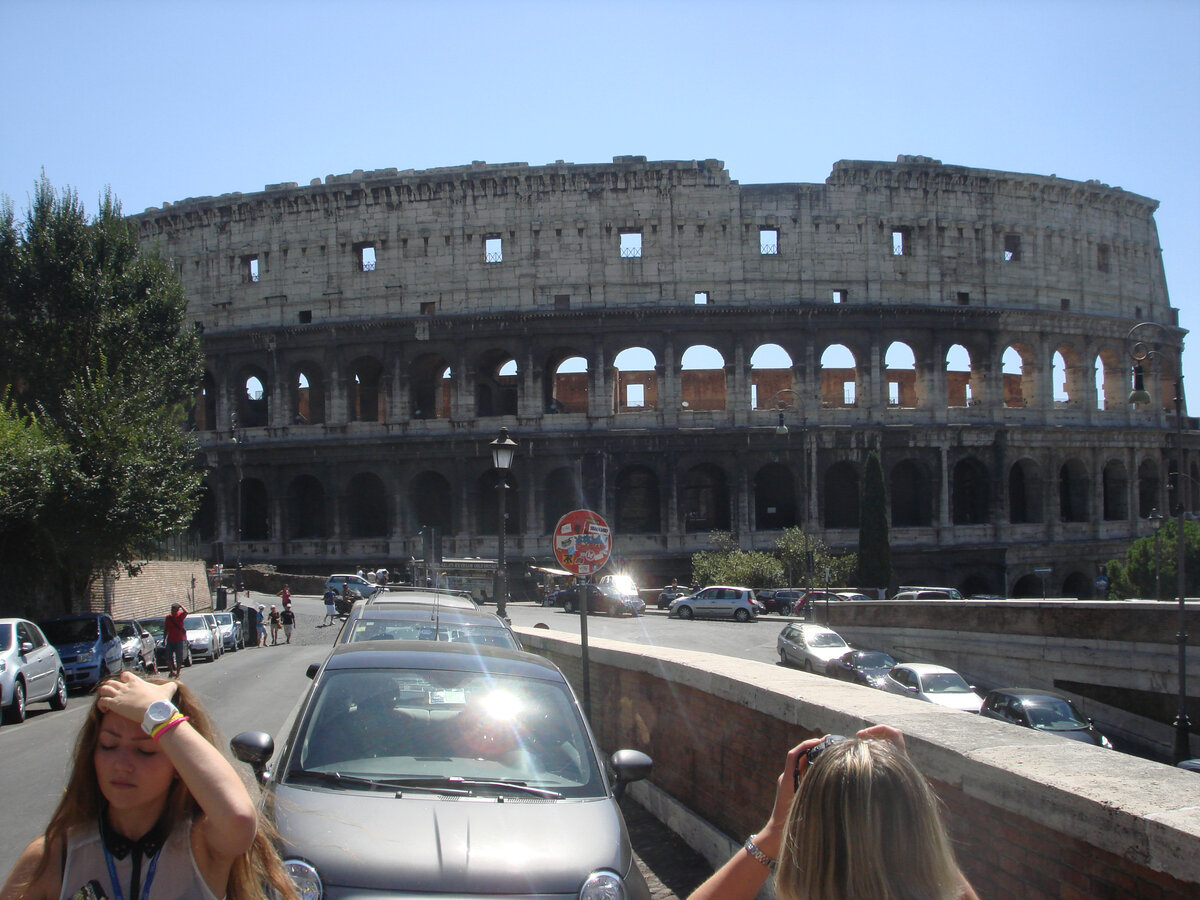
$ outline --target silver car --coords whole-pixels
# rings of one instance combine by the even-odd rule
[[[777,639],[777,651],[782,665],[798,665],[810,672],[825,673],[826,663],[841,656],[851,648],[841,636],[827,627],[813,624],[801,624],[793,623],[784,627]]]
[[[649,775],[651,759],[636,750],[619,750],[607,761],[617,780],[611,782],[572,691],[558,668],[540,656],[504,648],[440,642],[396,641],[339,644],[319,670],[267,782],[264,807],[274,815],[285,863],[302,896],[338,900],[396,896],[469,898],[503,896],[581,900],[649,900],[649,889],[636,864],[617,800],[625,784]],[[234,755],[261,771],[274,751],[269,734],[253,732],[236,736],[231,743]]]
[[[186,616],[184,623],[190,650],[190,655],[194,658],[200,658],[210,662],[216,660],[220,654],[219,644],[214,628],[203,614],[195,613]]]
[[[241,621],[230,612],[224,612],[218,611],[213,614],[219,629],[223,650],[235,651],[245,647],[245,643]]]
[[[691,595],[679,598],[671,602],[667,612],[669,616],[690,619],[701,617],[716,618],[732,618],[740,622],[746,622],[756,619],[762,608],[755,598],[754,591],[748,588],[725,586],[709,586]]]
[[[68,698],[66,676],[58,652],[35,623],[21,618],[0,618],[0,705],[8,722],[17,723],[24,721],[28,702],[48,701],[52,709],[60,710],[66,707]]]

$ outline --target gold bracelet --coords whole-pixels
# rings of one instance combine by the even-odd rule
[[[758,862],[768,868],[773,870],[776,866],[777,860],[764,853],[756,844],[754,839],[758,835],[752,835],[745,840],[744,849]]]

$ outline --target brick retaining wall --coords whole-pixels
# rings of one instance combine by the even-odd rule
[[[179,602],[190,611],[211,609],[214,605],[203,561],[154,561],[144,563],[138,575],[132,577],[123,572],[118,575],[97,579],[90,598],[89,608],[94,611],[108,611],[116,619],[162,616],[169,612],[172,603]]]

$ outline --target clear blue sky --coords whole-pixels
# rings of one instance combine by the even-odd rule
[[[605,162],[625,153],[657,159],[720,158],[741,183],[822,182],[839,158],[894,160],[898,154],[926,155],[954,164],[1102,181],[1159,200],[1157,219],[1171,299],[1190,335],[1184,360],[1194,415],[1200,403],[1200,0],[909,2],[528,2],[407,2],[243,0],[239,2],[1,0],[0,189],[22,211],[42,169],[57,187],[72,185],[90,210],[107,184],[130,212],[178,200],[373,168],[422,168],[487,162]]]

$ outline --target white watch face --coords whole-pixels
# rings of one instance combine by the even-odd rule
[[[169,701],[159,700],[151,704],[147,709],[143,726],[147,730],[154,725],[160,724],[168,720],[175,711],[175,707]]]

